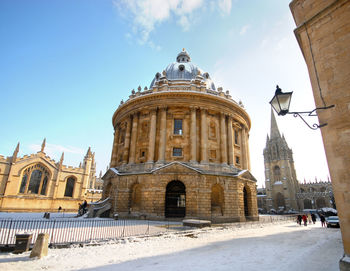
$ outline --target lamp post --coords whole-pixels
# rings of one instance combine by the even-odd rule
[[[319,124],[314,123],[311,127],[307,122],[306,122],[302,116],[302,114],[306,114],[309,116],[317,116],[317,110],[321,110],[328,109],[334,107],[334,105],[332,105],[324,107],[315,108],[315,109],[311,111],[295,112],[289,112],[289,110],[291,99],[293,92],[286,92],[284,94],[277,84],[275,94],[270,103],[273,109],[275,110],[278,115],[283,116],[287,114],[291,114],[295,117],[299,116],[309,128],[315,130],[319,128],[323,127],[327,125],[327,123]]]

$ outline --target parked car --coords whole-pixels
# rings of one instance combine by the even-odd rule
[[[327,228],[331,227],[335,227],[339,228],[340,227],[339,220],[338,216],[330,216],[326,218],[326,222]]]

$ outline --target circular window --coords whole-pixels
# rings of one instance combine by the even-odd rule
[[[184,71],[185,67],[184,65],[179,65],[179,69],[180,71]]]

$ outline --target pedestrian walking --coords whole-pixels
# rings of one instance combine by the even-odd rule
[[[302,216],[299,214],[297,217],[297,222],[301,227]]]
[[[315,224],[316,220],[316,215],[312,213],[311,216],[313,224]]]
[[[307,216],[304,214],[303,213],[302,219],[304,223],[304,226],[307,226]]]
[[[321,213],[320,217],[321,225],[322,227],[326,227],[325,218]]]

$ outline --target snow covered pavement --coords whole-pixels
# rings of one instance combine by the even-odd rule
[[[189,270],[193,271],[214,270],[309,270],[328,270],[339,270],[338,262],[343,252],[340,230],[321,228],[319,223],[305,227],[291,222],[277,224],[262,224],[240,228],[232,227],[224,228],[216,227],[194,230],[190,232],[177,234],[171,233],[159,237],[137,238],[130,238],[114,243],[110,243],[99,246],[89,246],[64,249],[50,249],[47,257],[40,259],[29,259],[29,252],[17,255],[9,253],[0,253],[0,270],[114,270],[129,271],[144,270],[148,271],[167,270]]]

